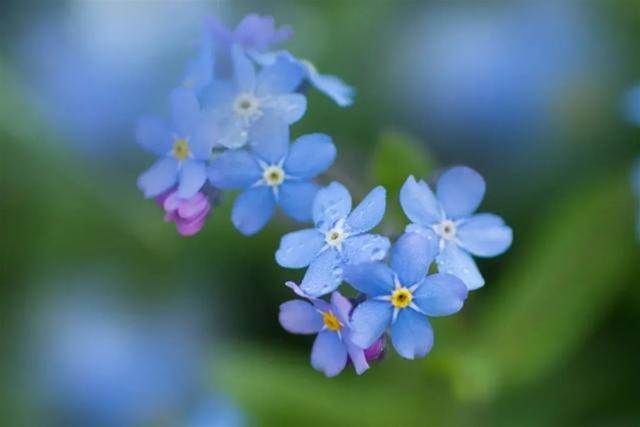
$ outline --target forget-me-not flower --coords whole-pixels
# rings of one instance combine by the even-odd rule
[[[287,215],[302,222],[311,220],[312,203],[320,187],[311,180],[325,170],[333,163],[336,153],[336,149],[329,136],[322,134],[310,134],[302,136],[289,146],[289,136],[288,127],[281,127],[269,121],[260,123],[249,149],[227,150],[212,162],[209,171],[210,182],[216,187],[223,189],[241,189],[245,190],[236,198],[232,213],[232,220],[237,229],[247,235],[257,233],[271,218],[278,203]]]
[[[243,18],[234,30],[231,30],[216,18],[211,16],[205,20],[205,26],[215,40],[220,45],[228,47],[234,44],[236,44],[247,50],[253,50],[261,52],[268,50],[272,45],[281,43],[287,40],[293,35],[293,29],[289,26],[283,26],[276,28],[273,17],[269,16],[262,16],[255,14],[249,14]]]
[[[439,178],[435,195],[424,181],[417,182],[412,175],[407,179],[400,192],[400,203],[406,215],[414,223],[407,226],[406,230],[425,234],[430,239],[430,244],[437,243],[438,253],[436,260],[439,271],[453,274],[462,279],[470,290],[476,289],[484,285],[484,281],[471,255],[482,257],[491,257],[499,255],[508,249],[512,241],[512,231],[499,216],[487,213],[473,214],[481,202],[485,192],[485,182],[478,173],[467,167],[455,167],[448,170]]]
[[[210,158],[212,149],[217,133],[212,121],[201,110],[196,96],[191,90],[181,87],[171,93],[172,123],[169,125],[157,119],[148,117],[140,119],[136,133],[137,140],[140,146],[161,157],[152,167],[140,175],[137,184],[147,198],[156,197],[178,184],[178,197],[188,199],[194,196],[202,187],[206,180],[206,161]]]
[[[306,98],[302,94],[294,93],[303,80],[303,71],[295,64],[283,59],[261,69],[257,74],[253,63],[238,46],[234,45],[231,51],[233,67],[233,77],[231,81],[223,80],[216,80],[203,91],[203,102],[205,109],[215,111],[221,131],[220,145],[230,148],[239,148],[255,137],[255,128],[261,121],[276,122],[283,126],[288,126],[297,121],[303,116],[306,109]]]
[[[342,281],[343,267],[347,264],[374,261],[384,258],[390,245],[389,241],[386,237],[367,233],[382,220],[386,205],[386,190],[380,186],[373,189],[352,212],[352,198],[347,189],[340,183],[334,182],[318,192],[313,202],[312,217],[316,227],[286,234],[281,240],[280,246],[276,253],[276,259],[279,265],[289,268],[303,268],[309,266],[301,283],[301,287],[308,295],[315,296],[323,295],[336,289]]]
[[[314,64],[305,59],[299,59],[295,57],[288,51],[284,50],[263,53],[259,52],[250,52],[251,57],[258,63],[264,66],[270,65],[274,63],[278,60],[285,59],[300,66],[304,73],[305,80],[312,86],[329,97],[341,107],[346,107],[352,105],[355,90],[336,76],[332,75],[320,74]]]
[[[369,367],[366,359],[364,350],[351,342],[350,320],[349,316],[352,308],[352,303],[338,292],[332,292],[330,303],[310,296],[303,291],[293,282],[286,283],[297,295],[310,300],[306,301],[298,299],[288,301],[280,305],[279,321],[283,328],[289,332],[299,334],[317,334],[311,353],[311,363],[314,369],[322,372],[329,377],[337,375],[345,368],[347,361],[351,360],[358,374],[364,373]]]
[[[461,309],[468,292],[464,283],[454,275],[442,273],[427,275],[429,268],[434,258],[434,254],[425,236],[415,233],[406,233],[400,237],[391,250],[390,266],[380,262],[353,265],[345,267],[345,278],[348,283],[368,296],[367,300],[359,304],[352,313],[352,341],[361,348],[369,348],[391,325],[391,338],[393,346],[400,355],[409,359],[425,356],[431,349],[433,342],[433,332],[427,316],[443,316],[455,313]]]

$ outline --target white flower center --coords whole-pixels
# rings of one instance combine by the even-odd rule
[[[265,168],[263,172],[263,178],[267,185],[274,187],[280,185],[284,181],[285,175],[284,171],[281,167],[274,165]]]
[[[335,227],[326,232],[325,237],[326,242],[329,246],[338,247],[341,245],[346,236],[344,230],[340,227]]]
[[[235,98],[234,105],[234,111],[239,115],[245,118],[254,118],[252,117],[257,116],[261,113],[260,106],[260,100],[251,93],[242,93]]]
[[[443,239],[450,240],[454,239],[456,236],[456,225],[452,220],[446,219],[436,226],[436,231]]]

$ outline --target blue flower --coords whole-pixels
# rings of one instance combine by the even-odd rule
[[[206,162],[210,157],[212,148],[216,135],[216,131],[211,120],[200,110],[200,106],[194,93],[186,88],[178,88],[171,93],[172,123],[169,125],[157,119],[148,117],[139,120],[136,135],[138,143],[144,148],[161,157],[158,161],[138,178],[138,186],[147,198],[156,197],[178,184],[178,197],[186,199],[193,197],[202,187],[206,180]]]
[[[303,71],[297,66],[284,59],[262,68],[257,75],[253,64],[239,46],[233,45],[231,52],[233,67],[233,81],[217,80],[203,90],[203,105],[205,109],[214,111],[221,129],[219,144],[229,148],[238,148],[244,145],[254,137],[254,128],[260,121],[277,122],[281,126],[288,126],[297,121],[303,116],[306,109],[306,98],[301,94],[293,92],[302,84]]]
[[[181,80],[180,85],[186,88],[195,91],[197,95],[206,87],[210,85],[213,81],[215,63],[214,48],[210,36],[205,29],[202,39],[199,52],[197,57],[189,62]]]
[[[274,122],[260,121],[254,130],[254,136],[249,149],[227,150],[212,162],[209,171],[209,180],[216,187],[223,189],[245,189],[236,199],[232,213],[232,220],[237,229],[247,235],[255,233],[261,229],[273,215],[277,203],[285,213],[296,220],[303,222],[311,220],[312,203],[320,187],[311,180],[326,169],[333,163],[337,151],[329,136],[322,134],[310,134],[299,137],[289,148],[289,132],[287,126],[281,127]]]
[[[464,283],[457,277],[449,274],[439,273],[426,276],[434,258],[434,254],[425,236],[415,233],[406,233],[398,239],[391,251],[390,266],[380,262],[365,263],[345,267],[345,280],[359,291],[365,293],[369,298],[357,306],[352,313],[352,341],[361,348],[368,348],[391,326],[391,337],[393,346],[401,356],[410,359],[425,356],[431,349],[433,342],[433,332],[427,316],[443,316],[455,313],[461,309],[468,292]]]
[[[301,287],[308,295],[315,296],[323,295],[336,289],[342,281],[343,267],[348,264],[382,260],[386,254],[390,245],[389,241],[386,237],[365,233],[377,225],[383,217],[386,205],[386,190],[381,186],[374,188],[352,212],[352,201],[348,190],[341,184],[334,182],[318,192],[313,202],[312,215],[315,227],[287,234],[281,239],[280,246],[276,253],[276,259],[279,265],[289,268],[303,268],[309,266],[301,283]]]
[[[439,178],[435,196],[424,181],[417,182],[413,176],[409,177],[400,191],[400,203],[406,215],[414,223],[407,226],[406,232],[414,231],[425,234],[430,240],[430,244],[437,243],[438,249],[437,263],[439,271],[453,274],[462,279],[470,290],[476,289],[484,285],[484,281],[471,255],[482,257],[491,257],[499,255],[508,249],[512,241],[512,230],[506,225],[501,217],[487,213],[473,214],[481,202],[485,192],[485,182],[478,173],[467,167],[453,167],[446,172]]]
[[[269,16],[260,16],[256,14],[249,14],[243,18],[233,31],[228,28],[215,17],[208,17],[204,23],[210,33],[212,38],[220,45],[228,47],[234,44],[238,45],[245,49],[258,51],[262,52],[268,50],[272,45],[281,43],[289,39],[293,34],[292,28],[288,26],[283,26],[276,29],[273,17]]]
[[[309,302],[298,299],[285,302],[280,306],[279,321],[283,328],[289,332],[299,334],[317,334],[312,350],[311,363],[314,368],[329,377],[337,375],[345,368],[347,361],[351,360],[358,374],[364,373],[369,367],[363,349],[355,345],[351,340],[350,321],[349,317],[352,307],[352,303],[338,292],[334,292],[331,296],[331,303],[309,296],[293,282],[286,283],[297,295],[309,300]]]
[[[341,107],[346,107],[352,105],[355,92],[353,88],[334,75],[328,75],[320,74],[314,64],[307,60],[303,59],[298,59],[289,52],[284,50],[273,52],[260,53],[250,52],[251,57],[258,63],[264,66],[270,65],[274,63],[278,60],[285,59],[300,66],[304,73],[305,80],[315,88],[329,97]]]

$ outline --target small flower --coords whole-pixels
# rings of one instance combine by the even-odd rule
[[[138,186],[147,198],[156,197],[178,184],[177,196],[184,199],[190,199],[201,189],[206,180],[206,161],[210,158],[212,145],[216,135],[215,128],[201,111],[197,98],[193,92],[185,88],[178,88],[171,93],[172,121],[170,126],[156,118],[143,118],[139,121],[136,134],[138,142],[142,147],[161,157],[158,161],[138,178]]]
[[[302,222],[310,221],[313,200],[320,187],[311,180],[325,170],[333,163],[336,153],[336,149],[329,136],[322,134],[310,134],[299,137],[289,148],[289,137],[288,128],[277,127],[261,130],[255,134],[261,137],[253,140],[249,149],[227,150],[212,162],[209,171],[209,180],[215,187],[223,189],[241,189],[245,190],[236,198],[232,213],[232,220],[237,229],[247,235],[256,233],[270,220],[278,204],[288,216]]]
[[[348,299],[343,296],[338,292],[333,292],[330,304],[326,301],[309,296],[293,282],[286,283],[297,295],[309,300],[309,302],[298,299],[285,302],[280,306],[279,321],[283,328],[289,332],[297,334],[317,334],[312,350],[311,361],[313,368],[324,373],[328,377],[337,376],[345,367],[348,360],[352,362],[358,375],[364,373],[369,367],[363,350],[352,343],[350,337],[350,323],[349,316],[352,306]]]
[[[287,234],[281,240],[280,246],[276,254],[276,259],[279,265],[289,268],[302,268],[309,266],[300,286],[308,295],[315,296],[323,295],[336,289],[342,281],[343,267],[347,264],[382,260],[385,256],[390,245],[388,238],[378,235],[365,233],[375,227],[381,220],[385,212],[386,192],[383,187],[375,187],[352,212],[352,201],[348,190],[341,184],[334,182],[318,192],[313,202],[312,215],[315,227]]]
[[[294,57],[291,53],[285,50],[264,53],[256,52],[250,53],[251,57],[260,65],[267,66],[272,64],[279,60],[285,59],[300,66],[303,70],[305,80],[315,88],[329,97],[341,107],[346,107],[352,105],[353,101],[354,91],[353,87],[349,86],[336,76],[330,75],[320,74],[314,64],[307,60]]]
[[[422,233],[430,240],[429,244],[437,244],[438,252],[436,260],[439,271],[453,274],[462,279],[470,290],[476,289],[484,285],[484,280],[470,254],[481,257],[491,257],[499,255],[508,249],[512,241],[512,231],[498,215],[483,213],[472,215],[482,201],[485,191],[485,182],[478,173],[467,167],[454,167],[445,172],[439,179],[435,196],[424,181],[417,182],[413,176],[409,177],[402,187],[400,194],[400,203],[406,215],[414,223],[407,226],[406,231]]]
[[[255,14],[249,14],[243,18],[234,30],[231,30],[214,17],[208,17],[204,23],[213,38],[222,46],[229,46],[236,44],[245,49],[262,52],[268,50],[272,45],[281,43],[289,39],[293,34],[292,28],[288,26],[284,26],[276,28],[273,17],[269,16],[262,16]]]
[[[425,356],[431,349],[433,342],[433,332],[427,316],[443,316],[455,313],[461,309],[468,292],[464,283],[458,278],[450,274],[440,273],[426,276],[434,257],[426,237],[416,233],[406,233],[398,239],[392,249],[390,267],[381,262],[365,263],[345,267],[345,280],[356,289],[366,294],[369,298],[357,306],[352,313],[352,341],[361,348],[368,348],[378,340],[390,325],[392,343],[397,352],[403,357],[410,359]]]
[[[191,236],[197,234],[202,228],[211,209],[211,204],[208,196],[201,192],[196,193],[196,195],[189,199],[181,199],[178,195],[176,189],[171,190],[156,198],[157,203],[165,210],[165,216],[164,218],[166,222],[175,222],[178,233],[184,236]]]
[[[206,109],[214,112],[220,125],[221,133],[219,144],[228,148],[239,148],[251,140],[258,137],[256,128],[261,128],[261,122],[274,123],[283,128],[295,123],[303,116],[306,109],[306,98],[302,95],[294,92],[302,82],[303,72],[299,67],[283,59],[261,69],[257,75],[252,62],[238,46],[234,45],[231,51],[234,75],[232,81],[217,80],[203,90],[203,104]]]

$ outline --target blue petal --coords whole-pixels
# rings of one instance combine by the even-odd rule
[[[254,124],[251,129],[250,142],[252,151],[260,158],[269,164],[275,164],[280,162],[286,157],[289,145],[289,126],[279,118],[266,114]]]
[[[160,156],[164,156],[172,149],[173,139],[167,125],[162,121],[158,119],[150,117],[144,117],[138,120],[136,131],[136,139],[139,145],[153,153]]]
[[[352,105],[354,93],[354,89],[335,76],[331,75],[323,75],[319,73],[313,64],[306,62],[307,74],[307,78],[314,87],[335,101],[339,106],[344,107]]]
[[[345,346],[336,332],[326,330],[319,333],[313,345],[311,356],[311,364],[313,368],[323,373],[328,377],[332,377],[337,375],[345,368],[347,361],[347,351]]]
[[[309,181],[298,181],[286,180],[279,188],[279,196],[278,200],[282,209],[287,215],[296,220],[302,222],[307,222],[311,221],[313,200],[320,188],[317,184]]]
[[[357,264],[365,262],[373,262],[382,260],[386,255],[390,246],[390,242],[388,238],[380,235],[366,234],[349,237],[343,241],[343,254],[345,261],[350,264]]]
[[[345,326],[349,326],[350,320],[350,313],[352,306],[351,302],[337,291],[332,293],[331,298],[331,310],[336,316],[341,323]]]
[[[506,226],[502,218],[496,215],[484,213],[475,215],[468,219],[458,226],[457,233],[457,237],[462,247],[474,255],[484,257],[489,257],[496,256],[506,251],[510,246],[512,242],[512,231],[510,227]]]
[[[452,274],[457,277],[463,280],[469,290],[473,290],[482,287],[485,283],[474,261],[470,255],[460,248],[454,243],[448,242],[438,256],[436,260],[439,272]]]
[[[336,221],[340,219],[345,219],[351,210],[351,197],[347,189],[341,184],[337,182],[333,182],[326,187],[318,191],[313,204],[313,220],[317,228],[326,231],[333,227]]]
[[[483,177],[472,169],[464,166],[460,166],[449,169],[439,179],[437,185],[437,197],[448,217],[454,219],[470,215],[478,208],[484,196],[486,186]]]
[[[238,45],[234,45],[231,50],[232,61],[234,69],[234,76],[239,92],[253,92],[255,88],[256,78],[254,66],[242,49]]]
[[[192,153],[194,158],[201,160],[207,161],[211,159],[212,149],[217,142],[221,135],[219,127],[217,125],[215,117],[211,112],[201,114],[201,120],[197,123],[195,128],[189,141],[189,148]]]
[[[174,186],[176,182],[178,174],[178,163],[176,159],[172,157],[165,157],[160,159],[146,171],[140,175],[137,182],[138,186],[146,198],[156,197],[157,196]]]
[[[291,300],[280,305],[279,320],[282,327],[289,332],[297,334],[310,334],[319,332],[324,326],[322,317],[312,304],[301,300]]]
[[[302,268],[307,266],[317,257],[325,243],[323,236],[315,229],[305,229],[284,235],[281,240],[279,248],[276,252],[275,256],[278,264],[283,267],[290,268]]]
[[[302,118],[306,110],[307,102],[305,96],[300,94],[294,93],[296,94],[288,94],[272,96],[263,101],[263,109],[269,111],[270,114],[274,114],[276,115],[290,125],[296,122]]]
[[[246,188],[258,182],[262,177],[262,171],[252,155],[244,150],[227,150],[212,162],[209,168],[209,179],[212,185],[221,189],[240,189]]]
[[[407,359],[413,359],[424,356],[431,350],[433,343],[433,331],[427,317],[410,308],[401,309],[396,321],[392,326],[392,333],[391,331],[392,342],[398,354]]]
[[[256,92],[259,96],[277,94],[290,93],[296,90],[301,83],[304,76],[304,71],[301,65],[282,56],[277,58],[274,64],[264,67],[258,76]]]
[[[175,133],[178,138],[188,138],[192,136],[200,117],[200,107],[195,93],[191,90],[181,87],[173,90],[171,94],[172,120]]]
[[[208,110],[218,110],[224,108],[230,108],[234,98],[237,94],[234,84],[228,81],[216,80],[203,89],[201,97],[202,104],[202,108]]]
[[[272,190],[268,187],[264,186],[259,186],[245,191],[238,196],[235,201],[232,212],[232,221],[236,228],[242,233],[246,235],[254,234],[264,227],[273,215],[275,207],[275,202]]]
[[[335,250],[330,249],[326,250],[313,260],[306,272],[300,286],[306,293],[313,297],[324,295],[335,290],[341,284],[343,271],[339,257]]]
[[[182,84],[186,88],[191,89],[197,92],[211,83],[213,76],[214,65],[213,48],[209,35],[204,35],[201,48],[197,58],[189,62],[185,73],[183,77]]]
[[[411,286],[418,283],[424,279],[435,256],[431,249],[431,245],[426,237],[417,233],[404,233],[392,247],[390,264],[392,268],[398,276],[400,283],[405,286]]]
[[[344,268],[344,280],[354,288],[370,297],[388,295],[394,290],[394,272],[385,264],[381,262],[368,262],[355,265],[346,265]]]
[[[371,191],[351,213],[348,217],[346,222],[349,232],[353,234],[360,234],[368,231],[377,226],[382,219],[384,215],[386,207],[386,191],[382,186],[378,186]]]
[[[365,349],[371,346],[384,332],[391,321],[393,309],[390,303],[386,301],[367,300],[357,305],[353,312],[351,320],[351,341],[359,347]]]
[[[207,175],[206,166],[203,161],[195,160],[186,160],[182,165],[179,175],[178,197],[185,199],[190,199],[200,190],[206,181]]]
[[[242,118],[235,114],[230,114],[220,119],[219,130],[220,128],[220,136],[216,143],[222,146],[231,149],[236,149],[245,145],[249,138],[248,126],[247,126]]]
[[[431,227],[425,227],[418,224],[413,223],[409,224],[405,227],[405,233],[416,233],[422,236],[427,239],[430,252],[436,257],[440,250],[440,238],[434,231]]]
[[[427,277],[419,287],[413,292],[413,300],[418,307],[428,316],[444,316],[456,313],[462,308],[464,301],[467,297],[468,291],[464,283],[458,278],[452,275],[444,273],[437,273]]]
[[[403,185],[400,192],[400,203],[405,214],[413,222],[425,226],[429,226],[434,223],[439,222],[442,218],[442,214],[440,206],[437,200],[428,185],[423,181],[417,182],[413,176],[409,176]]]
[[[288,175],[303,179],[307,179],[315,177],[329,168],[335,159],[336,153],[336,149],[331,139],[328,135],[317,133],[300,136],[291,146],[287,159],[284,164],[284,169]]]
[[[369,365],[366,359],[364,350],[349,341],[350,339],[350,334],[344,333],[343,334],[345,337],[346,345],[349,357],[358,375],[362,374],[369,369]]]

